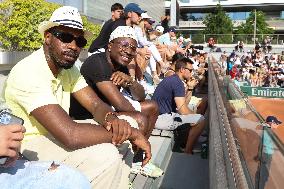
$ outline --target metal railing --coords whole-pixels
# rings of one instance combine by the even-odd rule
[[[221,93],[219,88],[218,83],[214,70],[213,64],[209,62],[209,67],[208,72],[209,76],[208,83],[208,90],[210,113],[209,120],[210,126],[209,149],[209,158],[210,188],[215,189],[224,188],[232,188],[245,189],[249,188],[245,175],[243,171],[242,164],[239,157],[237,148],[227,115],[227,111],[225,107]]]
[[[284,34],[256,34],[255,41],[254,39],[254,35],[252,34],[189,34],[191,35],[184,34],[185,37],[190,37],[192,40],[192,42],[198,44],[207,43],[209,38],[212,37],[214,38],[217,44],[237,44],[238,41],[243,41],[245,45],[246,44],[253,44],[256,42],[260,42],[258,43],[262,44],[264,39],[265,39],[268,35],[271,40],[271,44],[274,45],[283,45],[284,43]]]

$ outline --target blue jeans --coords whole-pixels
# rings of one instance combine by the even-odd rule
[[[73,188],[84,189],[88,189],[92,187],[89,182],[85,176],[79,172],[73,169],[61,164],[58,167],[51,170],[50,167],[52,162],[36,162],[30,161],[32,162],[22,160],[18,160],[14,166],[7,168],[0,167],[0,184],[2,189],[32,189],[36,188],[45,189],[68,189]]]

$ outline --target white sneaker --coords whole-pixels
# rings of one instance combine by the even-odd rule
[[[145,176],[150,177],[156,178],[162,176],[164,173],[165,172],[158,167],[152,163],[150,162],[143,167],[141,166],[142,164],[142,162],[138,162],[136,163],[132,163],[132,167],[130,171],[133,174],[140,174]]]

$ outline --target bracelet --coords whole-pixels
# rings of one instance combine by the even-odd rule
[[[109,115],[113,115],[113,116],[117,117],[115,113],[113,112],[108,112],[105,116],[104,120],[105,122],[105,127],[107,131],[110,131],[111,127],[111,122],[108,121],[107,118]]]

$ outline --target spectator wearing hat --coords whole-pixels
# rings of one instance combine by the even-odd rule
[[[164,31],[164,30],[163,26],[158,25],[156,28],[156,32],[157,31],[162,34]]]
[[[164,34],[159,37],[158,40],[160,44],[163,44],[168,46],[172,46],[173,45],[173,41],[172,43],[171,38],[176,37],[176,29],[174,27],[170,27],[167,32],[167,33]]]
[[[123,7],[120,3],[116,3],[111,6],[111,19],[105,22],[98,36],[92,43],[88,51],[90,55],[92,53],[97,53],[104,52],[107,47],[107,43],[110,35],[112,31],[113,22],[119,19],[123,12]]]
[[[146,12],[146,11],[140,8],[138,4],[134,3],[130,3],[125,6],[123,16],[122,14],[121,18],[116,21],[115,22],[113,27],[112,30],[113,31],[116,27],[121,26],[133,26],[135,24],[137,25],[141,19],[141,14]]]
[[[281,124],[283,123],[276,118],[278,117],[272,116],[267,116],[266,121],[267,124],[273,129],[277,129],[278,128],[280,124]]]
[[[107,47],[107,46],[111,32],[115,30],[116,27],[121,26],[133,26],[134,24],[138,24],[141,18],[141,14],[145,12],[147,12],[140,8],[138,4],[134,3],[130,3],[125,6],[123,14],[120,17],[110,24],[106,26],[104,31],[101,30],[100,35],[103,36],[99,38],[93,42],[89,50],[90,53],[96,53],[105,52],[105,50]],[[98,50],[99,48],[99,52]]]
[[[130,168],[125,162],[115,145],[121,145],[125,140],[129,140],[135,145],[145,151],[145,158],[143,162],[145,165],[151,157],[150,144],[137,128],[137,122],[132,118],[125,115],[119,115],[114,112],[111,107],[104,103],[88,85],[78,70],[74,65],[82,49],[87,43],[86,38],[90,37],[91,33],[83,28],[83,23],[79,12],[76,8],[68,6],[64,6],[55,10],[49,20],[40,23],[38,30],[44,39],[43,45],[41,48],[22,60],[13,67],[8,77],[4,91],[5,99],[8,105],[16,116],[21,117],[24,121],[24,125],[26,129],[25,136],[25,140],[22,142],[21,149],[22,154],[30,160],[53,160],[70,166],[79,170],[86,175],[94,188],[127,188]],[[70,105],[70,95],[74,96],[93,116],[94,120],[84,120],[84,123],[75,122],[68,114]],[[126,154],[131,154],[130,150],[126,145]]]
[[[158,114],[158,108],[156,103],[151,100],[145,100],[145,92],[143,86],[131,77],[127,68],[128,65],[136,55],[137,39],[134,29],[129,26],[118,26],[112,33],[110,37],[107,52],[93,55],[88,58],[83,64],[81,68],[81,73],[84,77],[89,85],[95,90],[99,97],[114,108],[118,112],[127,112],[127,115],[133,116],[135,120],[146,119],[143,125],[147,128],[144,131],[144,135],[148,138],[153,130]],[[153,172],[148,173],[148,176],[155,176],[156,174],[154,169]],[[141,167],[141,161],[136,160],[140,163]],[[146,169],[149,167],[146,164]],[[136,115],[140,113],[140,116]],[[152,171],[149,168],[148,171]],[[160,174],[156,176],[160,176]]]
[[[149,21],[152,17],[151,17],[146,13],[142,13],[142,20],[141,20],[139,25],[137,25],[134,27],[135,31],[138,41],[138,47],[141,48],[146,48],[150,50],[151,54],[150,58],[149,63],[148,65],[141,65],[138,61],[138,65],[143,68],[144,66],[143,72],[144,70],[147,71],[152,76],[154,84],[158,84],[160,81],[156,66],[159,64],[159,66],[163,68],[168,66],[163,62],[163,61],[159,52],[157,48],[153,43],[153,42],[148,41],[147,36],[147,28],[145,27],[149,27],[150,24]]]

